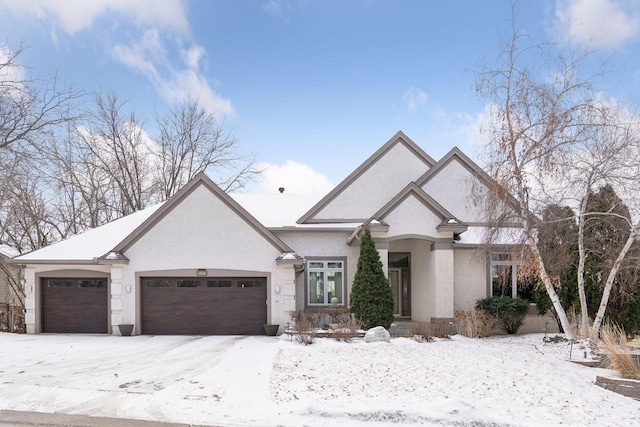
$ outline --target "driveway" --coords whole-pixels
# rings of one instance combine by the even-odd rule
[[[268,380],[273,358],[268,349],[276,350],[277,339],[269,337],[227,337],[142,336],[126,337],[79,335],[24,335],[0,334],[0,346],[3,354],[0,360],[0,409],[49,413],[80,414],[100,417],[133,418],[160,421],[183,421],[211,419],[228,424],[244,424],[247,420],[243,411],[249,401],[253,407],[251,421],[260,424],[261,405],[268,412],[269,402],[264,401],[267,395]],[[207,416],[213,407],[221,418]]]

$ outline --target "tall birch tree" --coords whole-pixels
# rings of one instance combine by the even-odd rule
[[[549,296],[563,329],[570,339],[575,336],[537,245],[537,227],[540,220],[535,212],[542,208],[546,188],[545,177],[555,172],[560,161],[572,153],[576,146],[591,137],[594,120],[598,116],[594,85],[595,77],[583,78],[579,73],[580,67],[589,55],[574,56],[558,43],[534,43],[529,36],[516,32],[514,18],[511,22],[511,37],[495,63],[484,66],[476,78],[477,93],[487,102],[490,111],[487,124],[483,131],[488,136],[485,151],[488,172],[497,184],[491,193],[501,196],[506,203],[492,205],[494,222],[493,229],[498,229],[508,224],[519,224],[520,230],[519,243],[524,247]],[[509,194],[515,197],[509,200]]]

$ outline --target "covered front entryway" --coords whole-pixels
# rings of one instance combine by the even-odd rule
[[[394,303],[394,316],[409,318],[411,317],[411,298],[410,275],[410,253],[406,253],[390,252],[388,256],[388,276],[393,295]]]
[[[42,278],[41,283],[41,308],[42,332],[57,333],[108,333],[108,290],[106,278],[81,278],[77,279],[61,278]]]
[[[263,326],[267,321],[267,281],[265,277],[240,277],[196,278],[192,277],[170,278],[149,277],[141,279],[141,333],[157,335],[265,335]]]

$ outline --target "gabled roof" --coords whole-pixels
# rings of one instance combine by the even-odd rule
[[[123,240],[113,248],[113,252],[119,253],[123,253],[143,236],[178,205],[198,187],[203,186],[213,193],[216,197],[254,229],[259,234],[281,252],[293,252],[290,248],[270,231],[230,196],[221,189],[209,178],[202,172],[197,175],[170,199],[166,201],[162,208],[157,211]]]
[[[466,224],[459,220],[430,196],[415,183],[410,183],[372,217],[378,220],[382,220],[405,200],[412,195],[443,221],[438,227],[438,230],[445,231],[453,231],[457,233],[461,233],[467,229]]]
[[[27,254],[15,258],[14,262],[27,264],[34,263],[108,263],[106,264],[128,262],[124,252],[142,237],[198,187],[203,186],[210,191],[277,249],[283,253],[293,252],[290,248],[259,222],[204,174],[200,173],[171,198],[165,202],[137,212],[65,240]]]
[[[428,182],[453,161],[456,160],[476,178],[490,190],[496,190],[512,208],[518,208],[518,202],[512,195],[505,190],[488,174],[457,147],[453,147],[446,155],[441,158],[438,162],[415,182],[420,187],[424,187]]]
[[[444,156],[420,178],[415,182],[419,187],[423,187],[428,181],[436,175],[450,163],[455,159],[456,159],[475,176],[481,180],[486,184],[495,182],[491,177],[457,147],[454,147]]]
[[[369,169],[381,158],[394,147],[398,144],[402,144],[418,158],[422,160],[428,168],[436,164],[435,160],[425,152],[414,142],[402,132],[398,131],[395,135],[347,177],[297,221],[298,225],[312,221],[313,217],[316,215],[355,181]]]
[[[229,195],[262,224],[270,229],[273,228],[292,227],[296,226],[296,221],[322,198],[324,194],[311,194],[291,193],[285,192],[283,193],[233,193]]]
[[[11,258],[19,255],[19,251],[15,248],[6,244],[0,244],[0,257],[9,258]]]
[[[17,257],[11,261],[26,264],[33,263],[96,263],[97,258],[109,254],[116,245],[160,208],[164,205],[159,204],[126,216],[96,228],[88,230],[80,234],[51,245]]]

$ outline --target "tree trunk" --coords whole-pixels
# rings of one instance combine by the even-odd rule
[[[579,253],[579,260],[577,276],[577,281],[580,305],[581,309],[581,323],[582,333],[588,336],[589,332],[589,327],[588,308],[585,290],[584,274],[586,257],[584,245],[584,228],[585,224],[584,214],[587,208],[588,193],[582,198],[579,216],[578,243]]]
[[[528,239],[528,244],[536,258],[539,266],[540,266],[540,277],[545,287],[546,291],[549,296],[561,325],[567,338],[570,340],[574,339],[575,337],[565,311],[561,304],[560,300],[547,273],[541,256],[534,240],[530,236]]]
[[[610,271],[606,282],[598,311],[594,321],[592,332],[592,337],[594,340],[598,337],[599,332],[608,303],[609,298],[615,277],[627,253],[634,242],[640,231],[640,220],[632,228],[627,240],[617,257]]]

